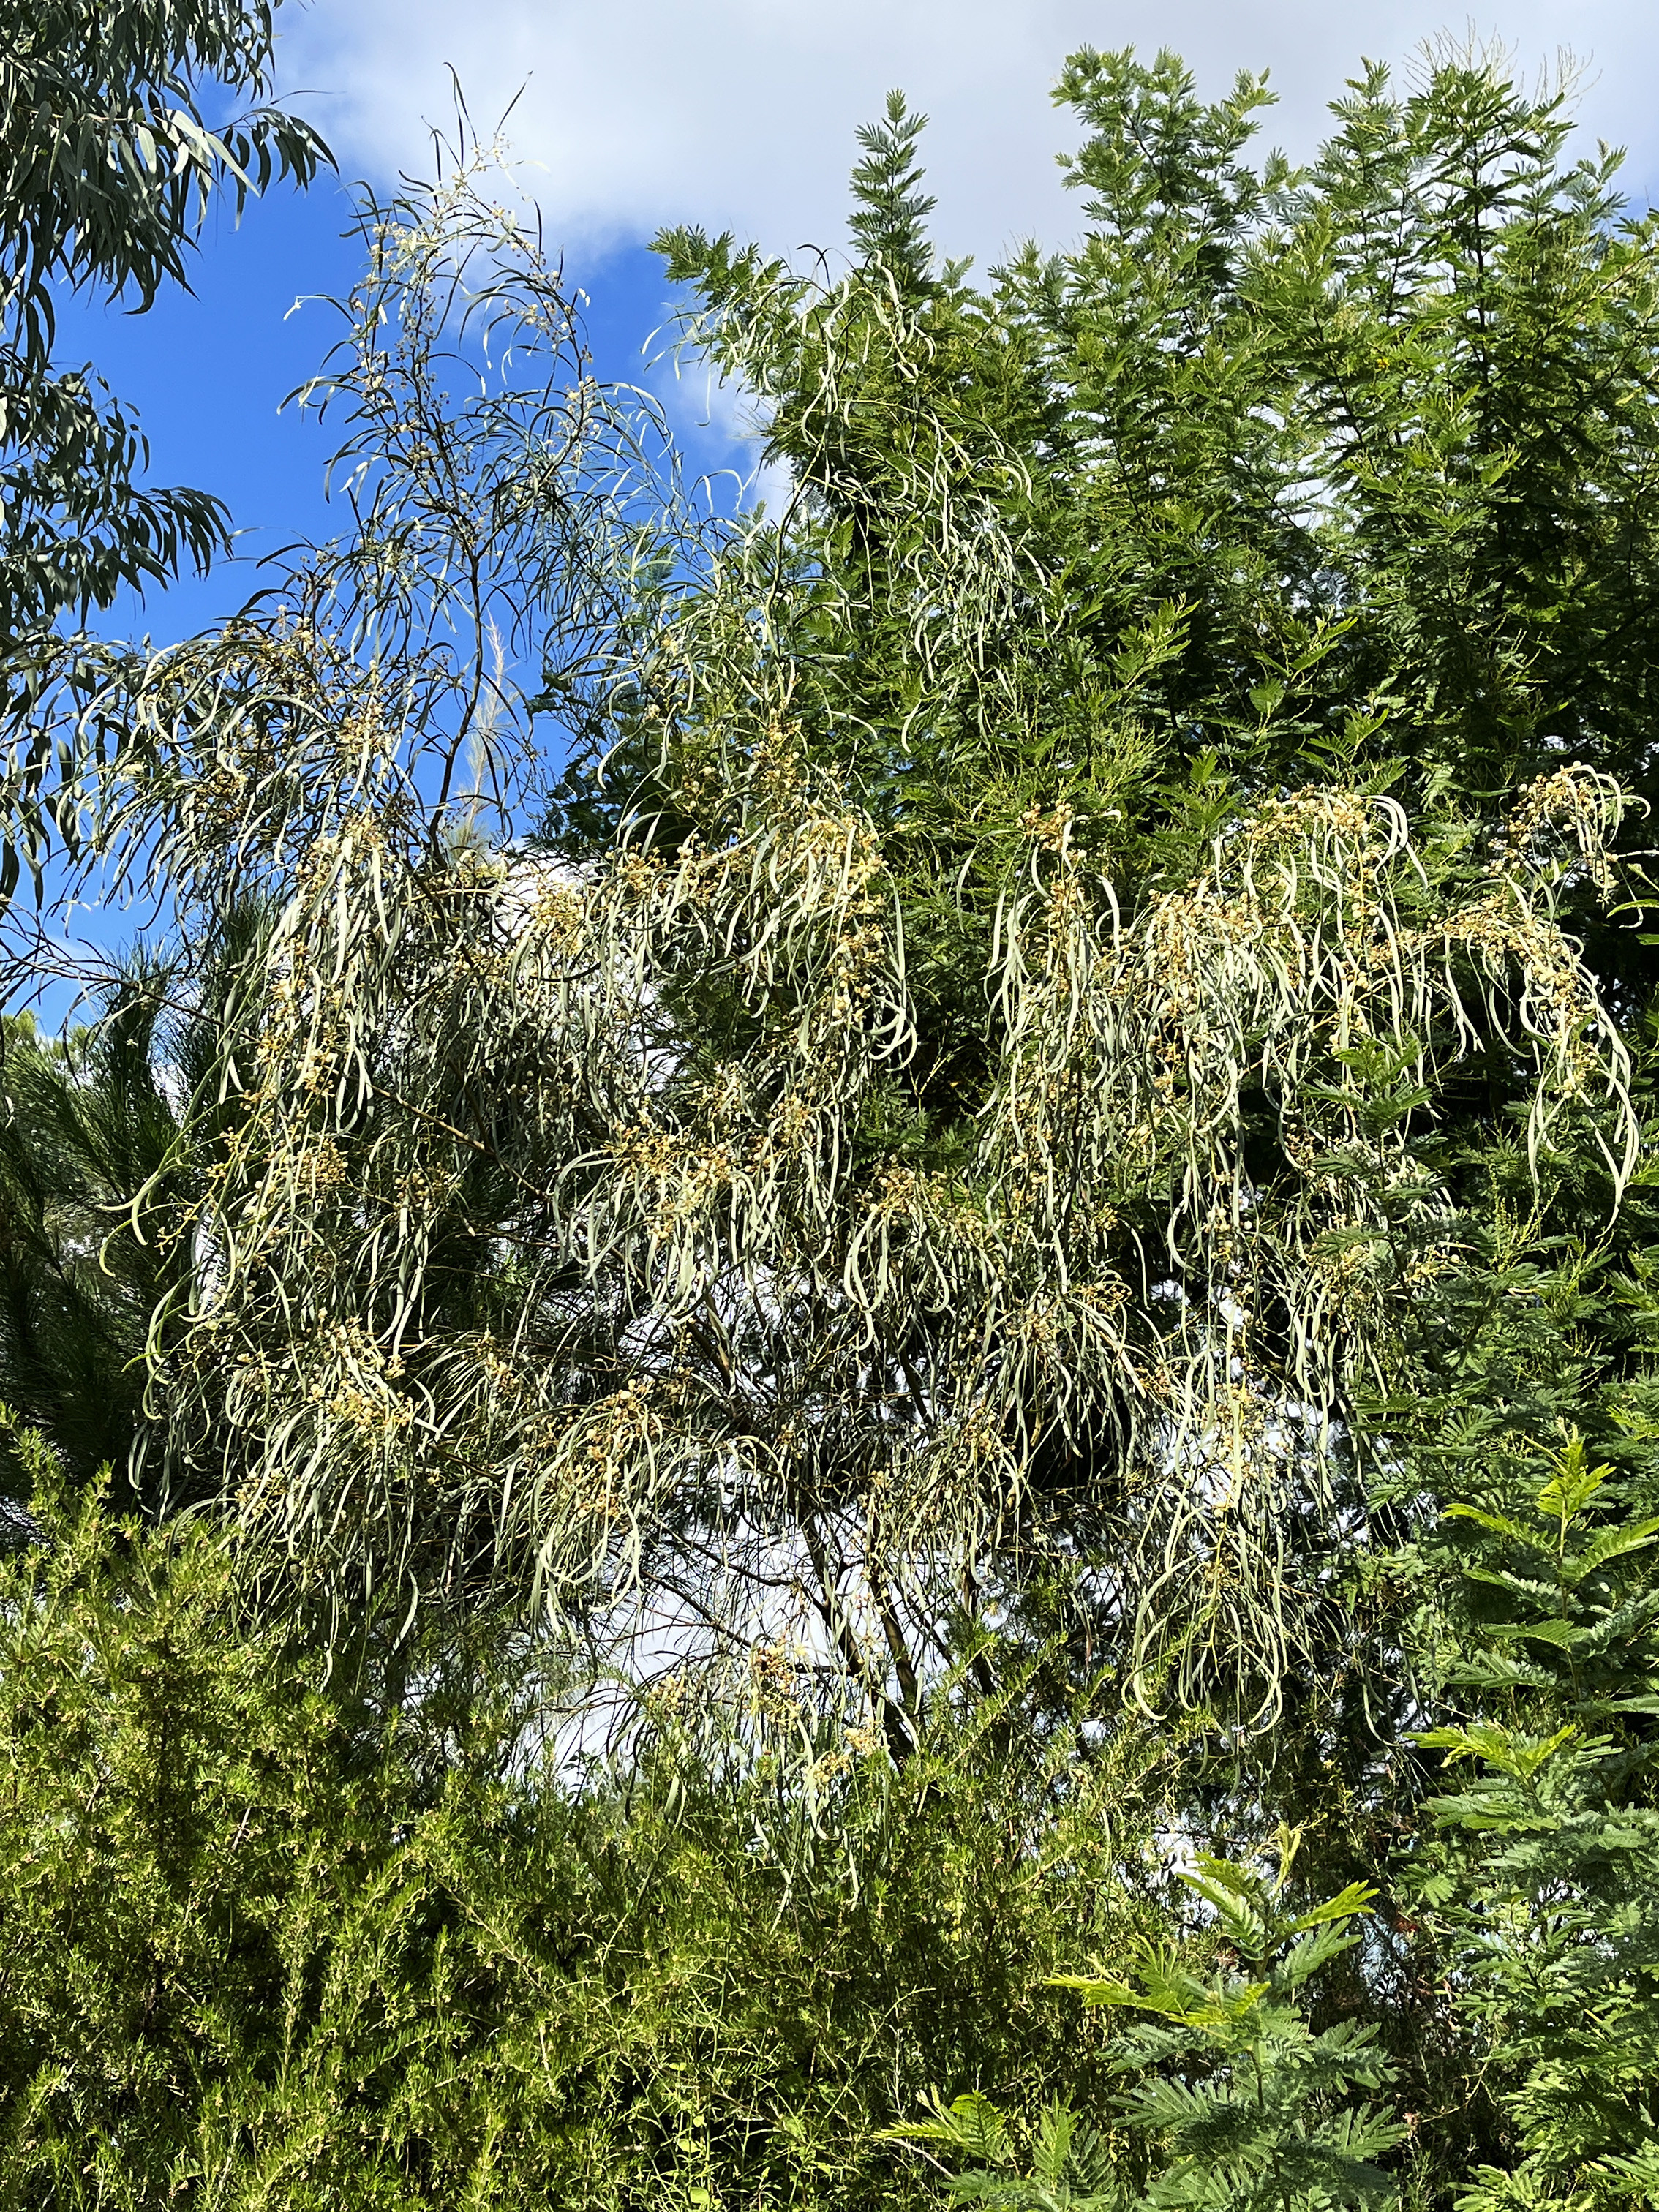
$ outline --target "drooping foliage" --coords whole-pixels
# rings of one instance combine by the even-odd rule
[[[1176,61],[1083,52],[1066,65],[1082,241],[973,279],[931,247],[919,121],[897,97],[861,138],[848,267],[810,274],[691,231],[662,240],[692,346],[744,386],[764,415],[772,504],[729,515],[684,485],[649,404],[594,382],[571,297],[472,149],[363,217],[368,266],[314,400],[343,418],[348,525],[262,613],[150,659],[75,649],[21,724],[9,790],[13,852],[152,899],[156,953],[60,1041],[9,1031],[0,1352],[8,1389],[78,1478],[107,1451],[143,1525],[52,1504],[8,1584],[9,1735],[28,1962],[8,2028],[31,2190],[103,2189],[422,2203],[512,2188],[596,2202],[852,2205],[954,2194],[1011,2204],[1641,2203],[1650,2192],[1655,1453],[1650,944],[1644,927],[1655,231],[1617,199],[1613,157],[1574,161],[1565,100],[1448,50],[1401,94],[1369,70],[1305,172],[1250,151],[1260,83],[1206,106]],[[79,1852],[147,1870],[100,1934],[64,1920]],[[70,1752],[43,1749],[29,1678],[82,1715]],[[102,2072],[55,2072],[57,2016],[81,2019]],[[319,1917],[281,1884],[296,1856],[331,1889]],[[42,947],[15,902],[17,978],[40,982]]]
[[[1618,895],[1609,850],[1627,794],[1611,770],[1536,753],[1494,810],[1393,757],[1381,665],[1341,772],[1265,690],[1252,734],[1227,709],[1237,650],[1210,644],[1207,702],[1168,693],[1194,651],[1195,602],[1122,608],[1109,654],[1120,690],[1088,695],[1092,771],[1007,719],[1020,697],[1046,728],[1080,638],[1068,513],[1108,495],[1123,457],[1092,448],[1073,399],[1066,502],[1052,441],[986,396],[1011,358],[1053,415],[1064,388],[1025,277],[974,296],[960,270],[927,278],[909,124],[896,105],[857,179],[866,258],[826,293],[722,246],[672,245],[717,313],[696,335],[767,399],[798,489],[780,523],[700,521],[613,402],[558,375],[575,339],[557,284],[466,168],[369,219],[374,258],[327,387],[352,413],[359,529],[296,579],[290,605],[75,702],[81,728],[119,734],[76,790],[91,854],[160,866],[190,942],[217,948],[222,918],[257,913],[222,999],[232,1036],[188,1117],[189,1175],[138,1200],[133,1218],[179,1261],[155,1319],[146,1450],[185,1495],[224,1485],[250,1533],[335,1587],[530,1593],[590,1617],[637,1587],[748,1623],[768,1559],[806,1559],[818,1626],[877,1702],[907,1701],[920,1673],[887,1589],[919,1591],[937,1624],[969,1586],[1054,1549],[1100,1567],[1130,1681],[1273,1711],[1287,1663],[1341,1645],[1336,1533],[1359,1507],[1359,1395],[1387,1389],[1401,1316],[1457,1250],[1470,1147],[1520,1147],[1534,1177],[1568,1135],[1616,1195],[1636,1157],[1629,1061],[1603,975],[1566,928]],[[1111,210],[1112,99],[1202,141],[1186,215],[1239,234],[1206,280],[1226,332],[1285,258],[1265,210],[1310,212],[1328,183],[1240,182],[1244,103],[1200,114],[1170,70],[1079,63],[1097,137],[1079,160],[1103,241],[1176,219]],[[526,843],[541,771],[505,659],[539,641],[552,672],[544,693],[612,731],[629,803],[607,844]],[[449,401],[440,349],[477,265],[475,312],[554,380]],[[1370,612],[1349,520],[1321,561],[1358,571],[1298,618],[1326,664]],[[1182,790],[1147,776],[1187,718],[1231,733]],[[1285,399],[1302,441],[1279,469],[1308,477],[1313,425]],[[939,346],[981,366],[935,392]],[[1259,545],[1258,597],[1291,582]]]

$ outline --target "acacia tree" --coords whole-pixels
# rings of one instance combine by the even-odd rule
[[[982,295],[930,260],[902,111],[866,137],[855,267],[828,290],[694,238],[668,248],[708,306],[691,335],[767,399],[797,488],[783,515],[720,524],[687,504],[641,428],[593,389],[558,284],[468,166],[367,219],[373,259],[328,390],[353,412],[358,528],[296,578],[289,604],[77,700],[88,853],[160,872],[185,943],[212,957],[225,1041],[181,1123],[179,1176],[137,1195],[132,1218],[176,1256],[151,1326],[147,1452],[158,1480],[225,1492],[246,1531],[337,1594],[390,1577],[409,1599],[497,1589],[593,1620],[641,1589],[744,1638],[800,1594],[825,1668],[883,1711],[899,1745],[935,1642],[1024,1564],[1093,1571],[1126,1689],[1218,1698],[1242,1719],[1274,1712],[1287,1668],[1352,1646],[1339,1568],[1363,1502],[1359,1400],[1394,1385],[1405,1322],[1462,1257],[1481,1152],[1547,1180],[1567,1152],[1620,1188],[1637,1145],[1616,971],[1568,928],[1611,896],[1625,762],[1518,755],[1495,803],[1448,781],[1402,687],[1414,609],[1349,484],[1351,446],[1285,333],[1302,256],[1357,194],[1341,138],[1313,178],[1240,165],[1252,91],[1203,111],[1173,64],[1082,56],[1066,82],[1098,129],[1079,161],[1100,228],[1072,270],[1024,263]],[[552,702],[619,745],[617,793],[566,780],[550,850],[532,835],[549,781],[509,671],[541,637]],[[550,362],[545,383],[453,390],[437,369],[445,330],[465,304]],[[1419,170],[1497,80],[1449,67],[1414,106],[1364,96]],[[1054,301],[1089,281],[1097,326],[1130,296],[1118,401],[1091,400]],[[1559,142],[1556,109],[1510,105],[1526,204],[1577,204],[1534,173]],[[1176,529],[1191,537],[1194,588],[1147,603]],[[1243,456],[1197,524],[1184,501],[1239,441]],[[1578,250],[1604,258],[1599,202]]]
[[[1404,97],[1372,69],[1334,106],[1335,133],[1307,172],[1247,158],[1261,83],[1206,108],[1175,58],[1081,52],[1057,88],[1088,134],[1070,167],[1089,216],[1082,246],[1063,257],[1026,252],[980,289],[934,258],[903,104],[867,137],[854,265],[828,283],[691,232],[664,237],[669,267],[695,291],[687,336],[769,399],[772,455],[793,472],[797,533],[817,523],[815,584],[770,599],[815,749],[843,763],[881,821],[905,884],[908,963],[921,1040],[909,1071],[912,1144],[950,1151],[981,1085],[985,951],[1028,824],[1065,805],[1073,846],[1109,873],[1126,908],[1194,875],[1211,837],[1270,795],[1351,782],[1401,799],[1443,865],[1493,836],[1519,790],[1576,758],[1650,804],[1646,716],[1654,234],[1617,198],[1615,153],[1574,160],[1565,88],[1531,99],[1484,57],[1446,50]],[[1410,1109],[1443,1184],[1449,1224],[1436,1259],[1355,1245],[1350,1267],[1398,1288],[1400,1261],[1418,1273],[1390,1388],[1362,1412],[1422,1482],[1418,1441],[1467,1448],[1463,1486],[1495,1452],[1520,1476],[1542,1431],[1561,1418],[1595,1423],[1601,1388],[1641,1372],[1646,1340],[1621,1277],[1650,1235],[1644,1200],[1619,1208],[1595,1147],[1567,1143],[1542,1161],[1515,1143],[1525,1073],[1492,1038],[1474,1039],[1428,1118]],[[1639,1035],[1652,985],[1636,914],[1583,868],[1559,878],[1565,919],[1625,1036]],[[1264,1085],[1242,1102],[1253,1181],[1282,1167],[1276,1097]],[[652,806],[651,759],[612,762],[618,796]],[[1521,1328],[1523,1296],[1571,1322]],[[826,615],[839,590],[860,605],[857,624]]]
[[[29,1371],[35,1404],[86,1459],[76,1346],[143,1323],[130,1472],[145,1506],[211,1503],[271,1595],[320,1597],[337,1644],[412,1613],[418,1632],[367,1668],[393,1704],[453,1624],[544,1613],[616,1640],[640,1617],[736,1702],[740,1816],[794,1825],[775,1896],[741,1828],[732,1926],[810,1881],[827,1928],[868,1871],[831,1801],[868,1790],[895,1852],[935,1790],[941,1826],[1048,1897],[1071,1880],[1081,1777],[1091,1823],[1155,1738],[1122,1705],[1191,1709],[1176,1741],[1212,1747],[1103,1850],[1138,1869],[1158,1823],[1215,1842],[1249,1974],[1186,1921],[1182,1962],[1057,1960],[1100,2005],[1159,2016],[1077,2069],[1133,2081],[1128,2150],[1091,2140],[1089,2189],[1230,2188],[1268,2167],[1368,2195],[1395,2125],[1343,2111],[1344,2087],[1399,2082],[1425,2193],[1478,2155],[1561,2192],[1639,2179],[1650,2080],[1649,1918],[1613,1893],[1650,1856],[1652,1385],[1641,899],[1650,228],[1620,224],[1607,173],[1563,166],[1563,110],[1454,58],[1403,102],[1367,77],[1312,172],[1245,160],[1256,87],[1206,109],[1176,64],[1084,53],[1067,67],[1091,228],[1076,255],[969,281],[929,251],[914,119],[897,103],[865,137],[849,270],[829,283],[692,235],[665,242],[695,297],[688,336],[760,394],[792,488],[778,514],[719,519],[678,484],[659,424],[592,381],[570,300],[474,159],[364,216],[368,267],[318,400],[345,416],[350,527],[295,571],[280,605],[151,660],[77,653],[23,733],[9,792],[16,844],[69,832],[69,867],[162,888],[166,967],[66,1048],[15,1037],[6,1164],[68,1319]],[[505,2040],[529,2106],[557,2018],[491,1954]],[[1030,2182],[1011,2134],[968,2192],[1085,2191],[1056,2107]],[[1595,1431],[1609,1466],[1540,1544],[1555,1422]],[[757,2172],[753,2113],[782,2109],[739,2072],[697,2186]],[[833,2154],[864,2188],[903,2075],[860,2045],[858,2139]],[[1044,2041],[908,2043],[971,2074],[994,2046],[1021,2095],[1055,2069]],[[1437,1749],[1492,1765],[1426,1847],[1419,1807]],[[961,1775],[1031,1709],[994,1816]],[[971,1667],[988,1693],[935,1761],[928,1721],[956,1699]],[[1251,1850],[1279,1811],[1310,1828],[1292,1881],[1288,1832],[1269,1882]],[[664,1742],[704,1705],[678,1680],[639,1712]],[[1563,2022],[1602,2088],[1593,2109],[1551,2069]],[[1335,1940],[1361,1876],[1383,1888],[1363,1948]],[[339,2154],[337,2044],[319,2035],[328,2159]],[[1015,2011],[995,1978],[948,2009]],[[479,1861],[508,1868],[517,1827],[495,1826]],[[419,1998],[447,2070],[451,2016]],[[558,722],[595,749],[566,774]]]

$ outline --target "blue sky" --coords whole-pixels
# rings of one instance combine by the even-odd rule
[[[137,410],[150,445],[152,480],[204,488],[226,501],[239,533],[235,559],[138,602],[128,597],[100,620],[106,631],[171,642],[230,614],[265,581],[259,562],[297,538],[325,537],[342,526],[325,499],[325,464],[337,440],[333,423],[284,400],[317,371],[343,325],[330,301],[348,293],[360,266],[358,245],[348,235],[354,205],[346,186],[325,179],[307,194],[276,191],[234,223],[228,206],[204,234],[191,264],[192,292],[166,294],[143,316],[90,302],[64,302],[60,309],[59,358],[91,361],[114,391]],[[640,246],[619,246],[606,253],[585,323],[602,375],[637,381],[644,372],[641,346],[663,320],[667,295],[658,262]],[[698,444],[697,423],[688,410],[684,430]]]
[[[778,250],[840,239],[842,186],[854,131],[896,83],[933,118],[928,150],[946,250],[994,257],[1025,234],[1061,237],[1075,221],[1051,160],[1066,135],[1046,96],[1065,53],[1079,45],[1176,48],[1214,94],[1243,67],[1269,70],[1281,103],[1271,130],[1294,155],[1311,150],[1329,101],[1364,55],[1404,63],[1424,40],[1448,29],[1508,43],[1529,74],[1565,44],[1589,64],[1584,112],[1593,129],[1620,142],[1651,137],[1659,17],[1651,0],[1376,0],[1344,8],[1328,0],[317,0],[285,15],[289,82],[313,88],[312,110],[356,165],[386,173],[420,157],[422,117],[447,112],[447,67],[459,72],[476,118],[493,117],[516,97],[512,128],[518,152],[540,167],[540,198],[554,233],[580,252],[647,235],[665,220],[730,225]]]
[[[1046,94],[1063,56],[1078,44],[1176,46],[1213,97],[1241,67],[1269,67],[1281,99],[1265,135],[1299,156],[1317,144],[1328,102],[1364,53],[1402,64],[1447,18],[1435,0],[1378,0],[1345,12],[1316,0],[318,0],[302,10],[283,6],[285,87],[326,131],[346,176],[390,186],[401,169],[424,167],[427,118],[448,117],[452,64],[479,119],[494,117],[522,87],[512,139],[572,280],[589,293],[588,332],[600,375],[633,381],[642,374],[641,347],[664,321],[667,290],[644,240],[661,222],[694,221],[759,240],[771,251],[842,244],[854,130],[896,82],[933,117],[926,147],[942,249],[992,261],[1024,235],[1063,245],[1077,222],[1052,158],[1068,135]],[[196,484],[225,498],[240,532],[238,559],[104,617],[106,631],[169,642],[215,623],[260,587],[259,557],[335,527],[322,492],[332,431],[280,403],[319,368],[340,325],[320,296],[346,293],[358,268],[346,188],[325,181],[306,196],[277,191],[235,224],[223,208],[202,237],[191,294],[164,296],[145,317],[64,301],[60,358],[88,359],[143,418],[156,483]],[[1589,64],[1580,103],[1587,133],[1629,144],[1628,186],[1644,203],[1659,179],[1659,11],[1650,0],[1514,0],[1474,29],[1506,39],[1530,76],[1565,37]],[[740,460],[727,408],[705,428],[701,386],[675,387],[659,372],[673,422],[699,468]],[[76,927],[103,943],[110,923],[89,915]]]
[[[1108,8],[1079,0],[318,0],[281,11],[286,83],[332,139],[344,174],[385,184],[425,154],[424,118],[446,113],[453,64],[480,118],[522,94],[510,128],[552,240],[566,246],[569,273],[591,295],[587,329],[600,374],[635,380],[642,374],[641,345],[665,318],[666,287],[642,240],[663,220],[730,226],[776,250],[841,243],[854,130],[896,82],[934,116],[927,149],[943,246],[992,259],[1024,234],[1061,243],[1077,219],[1052,160],[1068,134],[1045,95],[1060,60],[1077,43],[1176,45],[1214,93],[1241,67],[1269,67],[1282,100],[1264,135],[1301,154],[1317,142],[1326,103],[1365,52],[1401,63],[1446,18],[1443,7],[1402,0],[1345,11],[1304,0],[1125,0]],[[224,209],[203,236],[191,295],[167,296],[145,317],[82,306],[64,315],[62,353],[89,359],[143,417],[156,482],[195,483],[227,499],[241,535],[237,562],[111,613],[105,626],[167,641],[228,612],[259,586],[258,557],[331,527],[321,487],[330,432],[280,402],[319,367],[338,324],[319,295],[344,293],[357,267],[346,190],[326,181],[305,197],[279,191],[235,224]],[[1658,171],[1659,10],[1613,0],[1547,6],[1516,0],[1474,28],[1504,38],[1528,74],[1550,62],[1564,37],[1589,64],[1580,101],[1588,132],[1630,143],[1629,185],[1640,198]],[[704,466],[733,455],[719,427],[699,430],[699,393],[670,393],[676,423]]]

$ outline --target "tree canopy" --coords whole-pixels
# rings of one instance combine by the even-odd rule
[[[143,894],[145,945],[56,1038],[9,1016],[0,1159],[0,1367],[22,1542],[0,1596],[20,1975],[0,2021],[22,2200],[445,2203],[531,2187],[599,2205],[975,2202],[1013,2207],[1641,2204],[1655,2195],[1656,1308],[1649,850],[1659,233],[1619,198],[1615,155],[1577,155],[1566,88],[1527,94],[1491,55],[1445,47],[1401,90],[1368,66],[1307,167],[1255,152],[1261,80],[1206,104],[1176,58],[1080,51],[1064,67],[1081,240],[975,276],[933,249],[920,118],[896,93],[860,139],[845,266],[807,271],[690,228],[657,241],[685,302],[678,342],[752,395],[775,500],[729,514],[687,482],[649,402],[594,379],[573,297],[476,145],[362,215],[366,270],[311,398],[342,421],[350,526],[235,623],[158,655],[40,636],[12,702],[7,931],[19,999],[48,972],[27,895]],[[317,142],[270,112],[208,139],[188,87],[203,70],[262,93],[270,16],[121,10],[96,64],[108,152],[0,178],[20,360],[50,342],[48,276],[154,291],[173,280],[203,190],[313,173]],[[131,488],[88,462],[76,482],[121,517],[126,576],[173,561]],[[80,1867],[123,1870],[100,1918],[74,1919]],[[95,2063],[64,2072],[52,2021],[82,2021]],[[30,601],[39,627],[103,586]]]
[[[0,159],[0,635],[12,663],[27,634],[68,613],[109,607],[120,587],[162,581],[187,560],[201,567],[229,543],[223,504],[199,490],[151,491],[141,483],[149,453],[135,419],[88,367],[70,367],[55,358],[54,289],[94,291],[148,307],[163,284],[186,282],[186,252],[212,196],[227,191],[237,208],[277,177],[307,183],[329,155],[313,127],[269,104],[214,126],[205,119],[197,88],[210,80],[233,97],[268,92],[272,65],[272,6],[237,0],[143,0],[100,9],[70,0],[36,7],[9,0],[0,23],[0,99],[7,121]]]

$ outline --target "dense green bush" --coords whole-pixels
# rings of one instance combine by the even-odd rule
[[[802,1759],[786,1666],[732,1685],[732,1713],[754,1724],[737,1768],[720,1728],[690,1732],[666,1692],[642,1713],[626,1761],[582,1764],[542,1739],[560,1686],[531,1653],[446,1647],[389,1701],[385,1660],[366,1649],[327,1677],[293,1632],[258,1624],[223,1542],[200,1522],[146,1533],[90,1498],[40,1508],[42,1542],[12,1557],[0,1582],[0,2104],[6,2201],[20,2204],[445,2204],[516,2198],[598,2205],[903,2203],[926,2197],[925,2179],[878,2131],[907,2115],[921,2083],[977,2080],[1012,2103],[1036,2103],[1056,2084],[1085,2096],[1100,2051],[1044,1976],[1158,1923],[1164,1881],[1146,1842],[1174,1796],[1179,1759],[1131,1731],[1093,1753],[1064,1731],[1034,1766],[998,1755],[991,1717],[941,1723],[900,1775],[875,1747]]]
[[[261,1623],[232,1551],[206,1521],[183,1520],[157,1532],[112,1518],[95,1493],[66,1500],[36,1440],[21,1445],[46,1477],[36,1540],[15,1551],[0,1576],[0,2109],[6,2201],[21,2206],[494,2203],[504,2192],[599,2206],[921,2203],[934,2187],[918,2144],[970,2168],[994,2155],[982,2192],[1023,2205],[1040,2185],[1050,2106],[1091,2142],[1092,2188],[1155,2203],[1340,2203],[1365,2199],[1381,2185],[1363,2160],[1384,2161],[1423,2197],[1462,2179],[1482,2204],[1640,2201],[1652,2189],[1656,1947],[1651,1779],[1638,1741],[1651,1689],[1595,1694],[1599,1735],[1516,1656],[1518,1637],[1488,1648],[1519,1677],[1538,1723],[1530,1735],[1490,1720],[1429,1733],[1425,1747],[1474,1757],[1487,1778],[1429,1808],[1441,1842],[1413,1839],[1395,1852],[1379,1901],[1356,1884],[1332,1905],[1322,1886],[1344,1852],[1364,1847],[1359,1829],[1312,1837],[1286,1887],[1296,1839],[1280,1835],[1277,1881],[1188,1856],[1207,1773],[1213,1818],[1246,1839],[1253,1815],[1239,1800],[1248,1768],[1200,1734],[1055,1727],[1040,1748],[1014,1699],[940,1691],[920,1749],[896,1771],[877,1741],[825,1732],[788,1656],[769,1648],[696,1725],[673,1676],[629,1702],[625,1749],[604,1759],[560,1737],[558,1720],[592,1712],[567,1671],[523,1643],[456,1632],[416,1653],[368,1632],[327,1671],[293,1626]],[[1493,1540],[1556,1550],[1577,1616],[1545,1615],[1540,1649],[1612,1620],[1640,1641],[1658,1613],[1650,1523],[1607,1513],[1604,1479],[1571,1456],[1539,1501],[1540,1536],[1520,1522]],[[1343,2085],[1392,2082],[1404,2129],[1354,2130]],[[1392,1929],[1414,1956],[1427,2046],[1385,1968]],[[1452,2010],[1420,1990],[1427,1960],[1449,1973]]]

